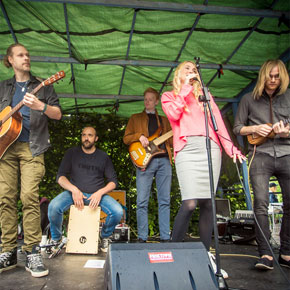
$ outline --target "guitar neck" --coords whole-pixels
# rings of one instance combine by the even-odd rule
[[[1,121],[1,124],[5,123],[14,113],[20,110],[23,106],[24,105],[23,100],[21,101],[5,116],[4,117]],[[35,87],[31,93],[32,94],[34,94],[39,91],[39,90],[43,85],[44,87],[44,82],[40,83],[36,88]]]
[[[163,135],[157,138],[152,142],[157,146],[161,144],[171,137],[173,136],[173,131],[171,131],[173,130],[169,131]]]

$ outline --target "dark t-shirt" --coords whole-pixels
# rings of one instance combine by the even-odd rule
[[[85,153],[80,146],[69,149],[65,154],[62,161],[57,174],[57,181],[60,176],[64,176],[68,178],[70,182],[79,188],[82,192],[89,193],[93,193],[105,186],[105,179],[107,182],[113,182],[117,185],[117,176],[115,171],[111,160],[108,155],[104,152],[98,149],[96,149],[94,153],[90,154]]]

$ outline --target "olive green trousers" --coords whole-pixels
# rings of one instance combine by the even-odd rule
[[[33,246],[40,243],[42,234],[41,230],[40,221],[39,190],[39,185],[45,173],[44,158],[44,154],[34,157],[32,155],[29,147],[29,143],[16,141],[8,149],[0,160],[0,227],[2,232],[1,236],[2,246],[2,252],[9,251],[17,247],[18,225],[18,206],[19,192],[22,203],[22,218],[24,234],[24,240],[23,251],[31,251]]]

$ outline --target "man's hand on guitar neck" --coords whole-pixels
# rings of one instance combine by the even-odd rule
[[[289,137],[289,135],[290,125],[288,124],[285,126],[283,121],[281,119],[281,121],[274,124],[273,127],[273,131],[281,137]]]
[[[148,138],[143,135],[141,135],[139,139],[140,142],[145,149],[149,144],[149,142]]]

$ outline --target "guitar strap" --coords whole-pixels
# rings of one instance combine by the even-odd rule
[[[269,97],[270,101],[270,109],[269,107],[270,113],[270,123],[273,124],[274,124],[274,117],[273,112],[272,101],[273,99],[277,94],[279,90],[279,88],[277,88],[271,97],[267,94],[265,90],[264,90],[263,94]]]
[[[274,124],[273,119],[273,114],[272,101],[272,97],[270,97],[270,123],[273,124]]]
[[[155,113],[157,122],[158,128],[162,128],[161,129],[160,135],[162,135],[162,129],[163,129],[161,124],[160,121],[160,120],[157,109],[155,109]]]

